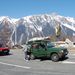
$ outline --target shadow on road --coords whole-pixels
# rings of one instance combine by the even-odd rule
[[[60,59],[60,61],[64,61],[68,59],[69,59],[69,57],[65,57],[65,58]]]
[[[51,60],[50,61],[52,60],[50,58],[46,58],[42,57],[44,58],[36,58],[39,59],[41,61]],[[70,58],[68,57],[63,58],[59,59],[59,61],[64,61]]]
[[[8,56],[13,55],[11,53],[7,54],[3,53],[0,53],[0,56]]]

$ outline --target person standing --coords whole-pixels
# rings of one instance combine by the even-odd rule
[[[23,49],[25,57],[24,60],[28,61],[29,59],[30,61],[30,52],[27,50],[29,49],[27,45],[25,45],[24,49]]]

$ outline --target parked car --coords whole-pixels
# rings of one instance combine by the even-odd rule
[[[9,54],[10,50],[8,47],[3,47],[0,43],[0,54]]]
[[[27,42],[28,50],[27,48],[26,54],[30,56],[27,57],[26,55],[26,59],[30,59],[41,58],[45,58],[43,57],[49,58],[53,61],[55,61],[53,62],[59,61],[60,58],[65,58],[65,57],[68,53],[68,52],[67,48],[61,47],[55,47],[55,45],[51,42],[49,41],[51,40],[43,40],[45,39],[41,40],[42,39],[38,40],[32,40],[28,41],[28,44]]]

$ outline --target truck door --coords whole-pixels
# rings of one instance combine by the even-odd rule
[[[47,51],[45,45],[43,44],[39,44],[39,50],[38,51],[39,57],[45,57],[47,55]]]
[[[37,57],[43,57],[47,55],[47,51],[44,44],[35,44],[37,45],[33,47],[33,54]]]

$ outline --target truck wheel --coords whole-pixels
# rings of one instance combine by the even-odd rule
[[[51,55],[51,60],[55,62],[56,62],[60,59],[59,58],[58,54],[54,53]]]
[[[30,56],[31,61],[32,60],[36,59],[35,58],[35,57],[32,53]]]

